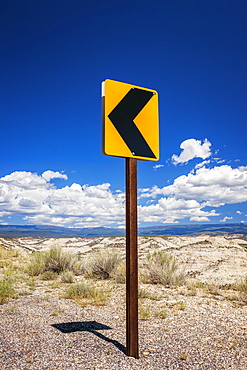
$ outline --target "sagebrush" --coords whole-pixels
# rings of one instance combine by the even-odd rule
[[[55,273],[60,274],[60,273],[68,270],[72,270],[78,259],[74,254],[69,251],[64,251],[61,247],[53,246],[48,251],[40,252],[35,252],[33,256],[32,260],[27,269],[27,272],[32,276],[37,276],[47,271],[51,271]]]
[[[101,251],[93,255],[88,262],[87,266],[88,276],[95,277],[101,279],[106,279],[111,278],[114,274],[114,272],[120,264],[122,259],[120,254],[117,252],[110,250],[104,250],[106,251]]]
[[[185,279],[185,274],[181,271],[179,269],[178,263],[174,257],[167,253],[162,251],[161,251],[151,254],[153,255],[148,255],[147,259],[146,268],[144,274],[144,278],[148,283],[157,284],[162,284],[166,286],[173,286],[179,285],[183,283]]]

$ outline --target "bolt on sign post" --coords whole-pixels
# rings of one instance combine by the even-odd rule
[[[102,84],[103,131],[103,154],[113,156],[126,158],[126,354],[139,359],[138,320],[138,253],[137,238],[138,234],[137,229],[137,159],[144,160],[154,161],[159,159],[159,128],[158,105],[158,93],[154,90],[107,79]]]

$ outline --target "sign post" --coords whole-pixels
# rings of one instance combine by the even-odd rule
[[[138,323],[138,259],[137,236],[137,160],[132,158],[126,158],[126,354],[139,359]]]
[[[138,246],[137,239],[138,235],[137,228],[137,159],[148,160],[159,160],[159,130],[158,107],[158,95],[156,91],[112,80],[107,80],[102,83],[103,128],[103,154],[113,156],[123,157],[126,158],[126,354],[139,359],[138,317]]]

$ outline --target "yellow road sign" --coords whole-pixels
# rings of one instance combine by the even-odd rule
[[[129,84],[107,79],[102,84],[103,112],[103,153],[106,155],[149,160],[159,160],[159,126],[158,103],[158,95],[157,91]]]

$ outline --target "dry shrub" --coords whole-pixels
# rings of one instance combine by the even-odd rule
[[[48,271],[44,271],[40,276],[40,279],[46,281],[48,281],[56,279],[58,275],[55,272],[51,270],[46,270]]]
[[[5,247],[0,246],[0,268],[11,267],[13,266],[13,259],[19,256],[19,251],[15,250],[10,250],[3,248]]]
[[[35,252],[33,256],[32,260],[27,269],[28,274],[31,276],[37,276],[47,271],[51,271],[55,273],[59,274],[64,271],[69,270],[73,270],[73,266],[74,266],[77,260],[76,256],[69,251],[65,251],[60,247],[53,246],[48,251],[42,252]]]
[[[75,279],[75,277],[72,271],[67,270],[65,271],[61,274],[61,282],[66,283],[73,283]]]
[[[27,265],[26,272],[31,276],[37,276],[41,274],[45,271],[45,266],[43,253],[39,252],[35,252],[32,257],[31,261],[28,266]]]
[[[69,251],[65,251],[61,249],[63,248],[57,247],[53,247],[48,250],[48,251],[44,253],[44,256],[45,270],[49,270],[53,271],[58,274],[64,271],[68,270],[72,270],[76,260],[76,257]]]
[[[87,264],[85,261],[86,260],[79,260],[77,261],[76,261],[73,267],[73,271],[76,276],[83,275],[87,274],[88,273]]]
[[[160,284],[171,287],[172,286],[180,285],[184,282],[185,278],[185,274],[179,270],[177,262],[174,257],[162,251],[160,251],[152,254],[153,255],[148,255],[145,274],[146,282],[154,284]]]
[[[88,263],[88,268],[87,266],[89,276],[94,277],[101,279],[106,279],[111,278],[114,274],[114,272],[117,268],[121,262],[121,255],[118,253],[111,250],[106,250],[97,253],[92,256]]]

